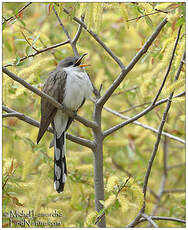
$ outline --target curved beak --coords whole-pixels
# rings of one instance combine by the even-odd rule
[[[87,53],[84,53],[84,54],[80,56],[80,57],[74,65],[75,68],[75,66],[84,67],[89,66],[89,64],[81,64],[83,57],[87,55]]]

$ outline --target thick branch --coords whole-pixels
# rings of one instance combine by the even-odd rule
[[[102,106],[103,106],[116,89],[124,79],[126,76],[132,69],[142,56],[146,53],[148,49],[151,45],[152,43],[158,35],[163,27],[164,27],[167,22],[167,20],[165,17],[162,22],[161,22],[153,33],[150,37],[146,42],[142,48],[135,56],[126,68],[122,70],[121,74],[119,75],[108,89],[105,93],[99,100],[97,103]]]
[[[22,57],[20,60],[20,62],[23,61],[28,58],[33,57],[37,55],[52,49],[65,45],[69,43],[69,40],[62,42],[48,47],[40,50],[34,53],[27,56]],[[5,65],[3,66],[5,67],[12,66],[15,64],[7,64]]]
[[[40,122],[37,121],[31,118],[30,117],[18,112],[3,105],[1,108],[9,114],[4,114],[2,115],[8,115],[6,116],[4,117],[11,117],[9,115],[12,117],[16,117],[21,120],[24,121],[29,124],[33,126],[38,127],[40,126]],[[71,141],[76,143],[87,147],[91,149],[93,149],[95,146],[93,142],[89,140],[83,138],[77,137],[67,133],[66,138]],[[53,133],[53,131],[52,127],[48,127],[47,131],[51,133]]]
[[[78,115],[74,116],[76,115],[71,111],[69,110],[59,103],[53,98],[41,91],[31,85],[24,80],[20,78],[13,73],[8,70],[7,68],[3,67],[2,69],[5,74],[6,74],[14,80],[18,82],[31,91],[35,93],[41,97],[45,98],[47,100],[57,108],[69,114],[69,116],[73,117],[77,120],[79,121],[86,126],[92,128],[96,128],[97,126],[97,124],[95,122],[87,120],[88,119],[83,118]]]
[[[149,126],[137,121],[133,121],[132,124],[134,124],[149,130],[155,133],[158,133],[158,130],[150,126]],[[185,140],[182,139],[178,137],[173,135],[166,132],[162,132],[162,136],[163,135],[169,138],[177,141],[181,143],[185,144]],[[126,116],[123,115],[109,108],[105,107],[103,107],[104,109],[105,110],[123,119],[127,120],[131,119],[130,117]],[[104,132],[104,138],[105,138],[108,131],[108,130]],[[168,99],[165,99],[167,100],[163,102],[167,102]]]

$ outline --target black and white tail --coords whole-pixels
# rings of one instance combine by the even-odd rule
[[[58,139],[55,133],[54,136],[54,186],[55,190],[59,193],[63,192],[65,183],[66,182],[67,170],[66,164],[65,147],[65,142],[66,134],[64,131],[61,136]]]

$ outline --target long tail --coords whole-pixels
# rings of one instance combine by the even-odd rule
[[[63,192],[66,179],[67,173],[66,161],[65,152],[65,140],[66,134],[64,131],[61,136],[58,139],[55,133],[54,136],[54,186],[55,190],[59,193]]]

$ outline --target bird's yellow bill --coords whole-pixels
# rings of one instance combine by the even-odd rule
[[[91,65],[89,64],[83,64],[79,65],[79,67],[86,67]]]

